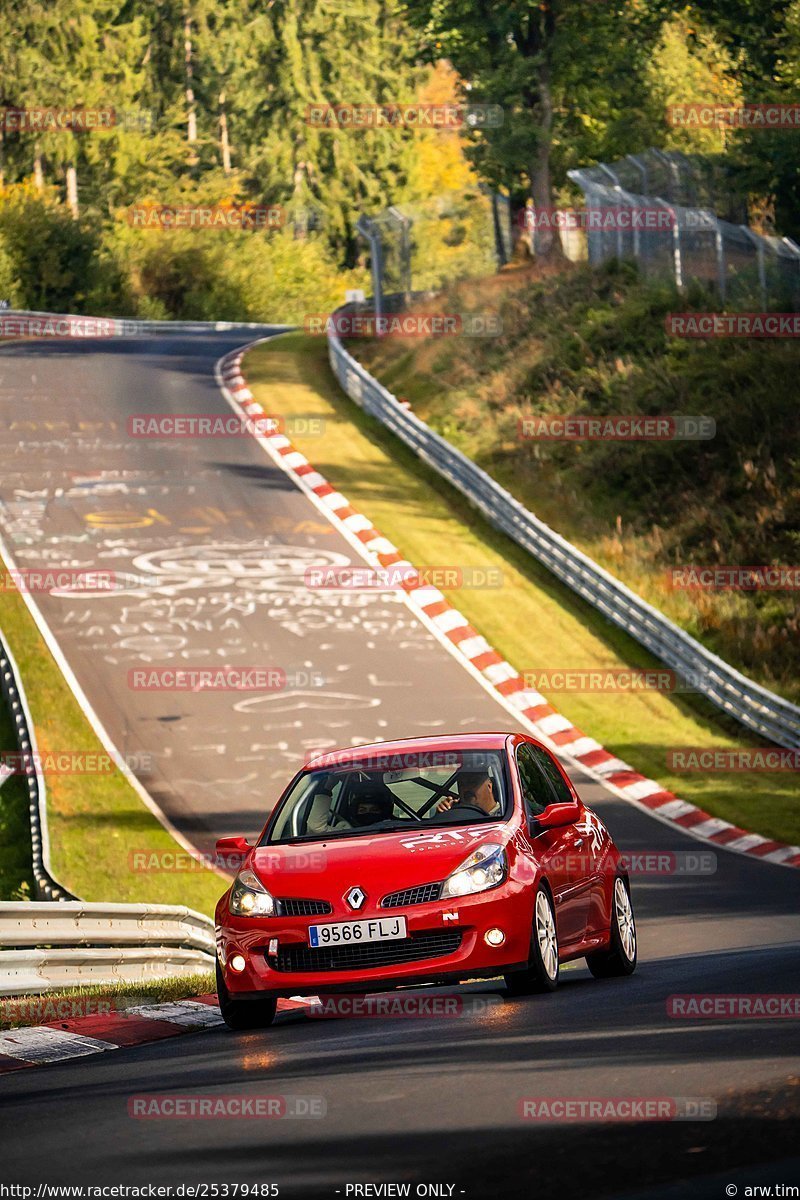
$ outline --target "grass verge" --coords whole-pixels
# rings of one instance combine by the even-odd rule
[[[651,667],[658,664],[643,649],[571,593],[511,541],[489,526],[462,496],[416,458],[406,447],[344,396],[329,369],[323,340],[290,333],[248,353],[243,369],[249,385],[267,411],[283,415],[293,441],[309,460],[417,566],[444,565],[487,567],[501,574],[502,588],[463,589],[446,593],[483,635],[521,672],[550,668]],[[692,746],[729,748],[756,745],[699,698],[652,692],[575,692],[552,695],[553,704],[578,727],[683,798],[748,829],[791,843],[800,839],[800,809],[796,774],[679,774],[667,766],[668,750]],[[314,415],[324,419],[324,436],[292,434],[292,417]]]
[[[86,1015],[100,1015],[116,1012],[124,1013],[126,1009],[141,1005],[170,1002],[210,993],[217,989],[213,972],[204,972],[187,976],[172,976],[159,980],[131,983],[98,984],[67,988],[36,994],[0,998],[0,1030],[57,1022]]]
[[[33,893],[30,828],[27,785],[22,776],[12,774],[0,788],[0,899],[13,900],[30,899]],[[0,699],[0,749],[12,753],[17,751],[14,726],[4,703]]]
[[[418,415],[483,468],[532,511],[716,653],[764,685],[800,703],[800,600],[796,587],[709,590],[672,584],[674,568],[765,565],[794,567],[800,547],[800,411],[795,400],[800,347],[793,338],[685,338],[667,334],[667,314],[715,309],[715,298],[694,284],[683,295],[669,285],[640,279],[633,264],[610,263],[598,268],[555,263],[548,274],[539,267],[456,284],[423,308],[449,312],[495,309],[503,328],[497,337],[393,337],[352,342],[353,354],[395,394],[410,401]],[[575,413],[583,416],[706,417],[706,437],[696,440],[666,438],[546,440],[541,424]]]
[[[148,810],[123,773],[114,767],[110,773],[81,774],[47,773],[46,780],[52,867],[57,878],[73,893],[88,901],[140,902],[182,904],[211,915],[225,883],[215,872],[200,866],[190,872],[133,870],[133,851],[147,850],[151,855],[181,851],[174,839]],[[20,594],[0,589],[0,623],[19,668],[33,719],[40,752],[63,751],[104,754],[102,747],[43,640]],[[15,850],[5,849],[15,863],[30,852],[29,830],[20,823],[18,811],[11,830]],[[2,898],[14,897],[14,873],[5,871]],[[0,789],[0,806],[4,805],[5,788]],[[9,781],[6,788],[22,781]]]

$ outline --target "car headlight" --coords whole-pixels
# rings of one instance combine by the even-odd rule
[[[444,882],[440,898],[464,896],[481,892],[497,886],[507,878],[508,864],[506,852],[502,845],[488,842],[475,850]]]
[[[238,874],[234,881],[229,898],[229,913],[243,917],[273,915],[275,911],[275,902],[273,897],[263,886],[252,870],[246,869]]]

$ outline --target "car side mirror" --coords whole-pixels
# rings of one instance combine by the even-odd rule
[[[536,819],[536,823],[539,829],[545,829],[558,828],[571,824],[577,820],[579,815],[579,807],[576,801],[561,803],[554,803],[548,806]]]
[[[252,847],[243,835],[236,835],[217,839],[215,861],[216,865],[228,870],[238,871]]]

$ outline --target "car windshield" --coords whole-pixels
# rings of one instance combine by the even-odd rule
[[[508,802],[503,752],[499,751],[441,751],[434,754],[417,753],[368,758],[321,770],[312,770],[299,777],[271,823],[261,844],[351,836],[496,820],[505,816]]]

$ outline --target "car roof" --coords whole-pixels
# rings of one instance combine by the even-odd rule
[[[308,761],[307,770],[338,766],[345,766],[351,762],[362,762],[366,757],[373,758],[418,752],[457,751],[503,749],[509,736],[513,736],[513,731],[427,736],[379,742],[334,750],[319,755]]]

